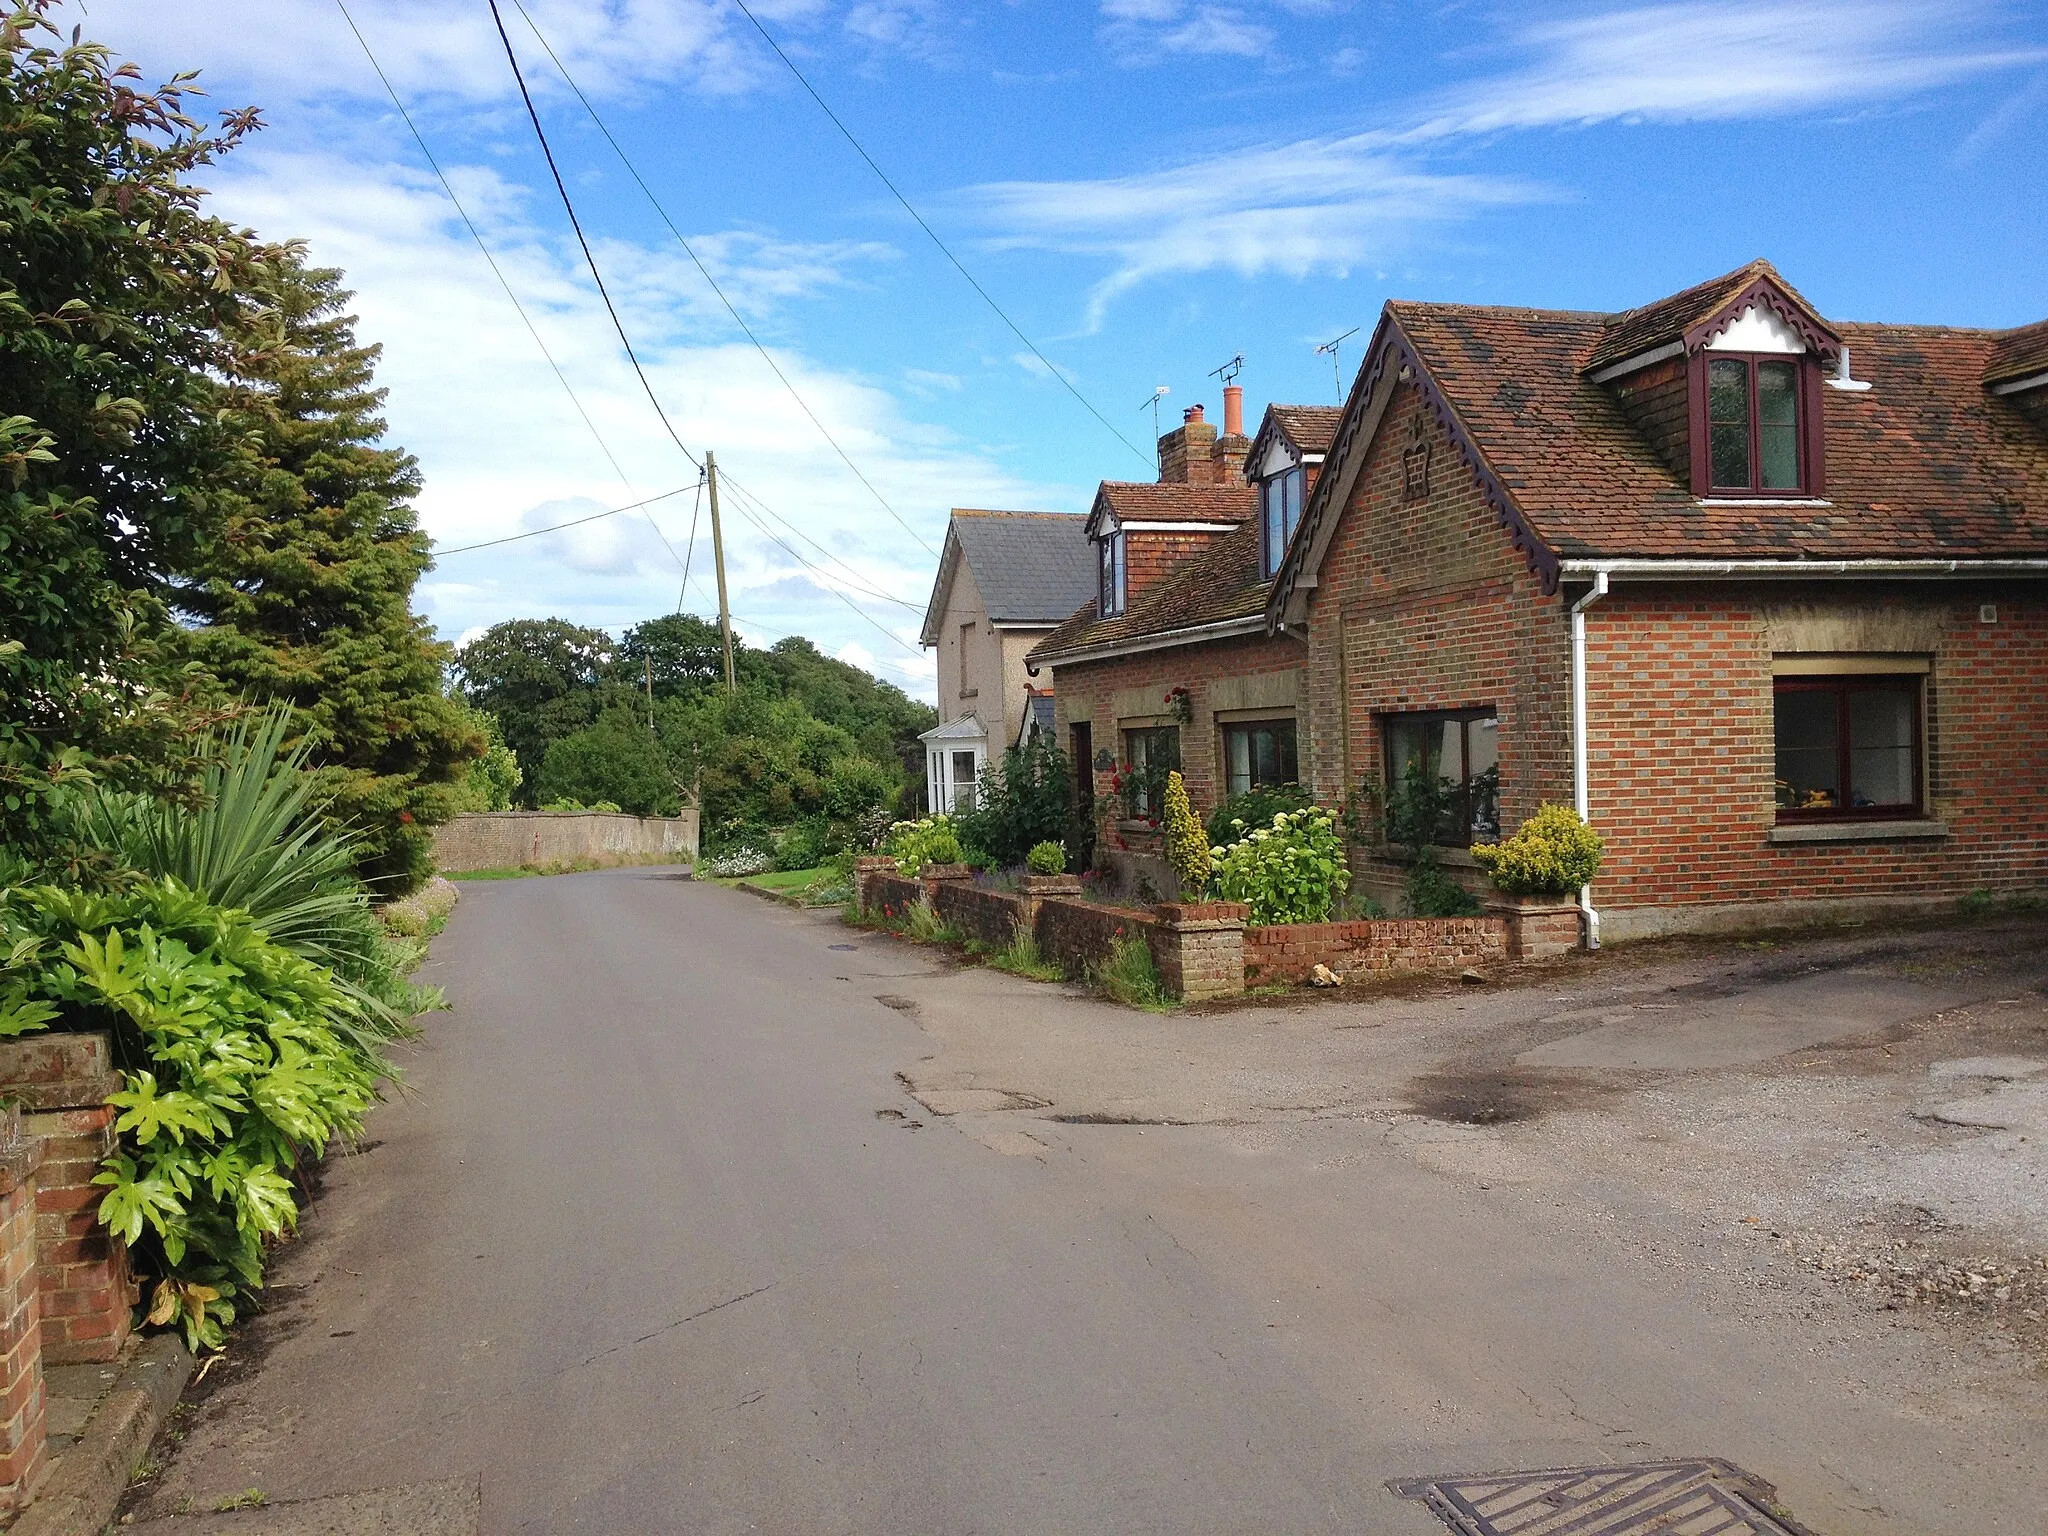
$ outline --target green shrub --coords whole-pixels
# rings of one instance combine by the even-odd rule
[[[179,1321],[193,1348],[216,1347],[243,1291],[261,1286],[265,1242],[292,1229],[299,1209],[290,1172],[337,1137],[356,1136],[386,1063],[358,1042],[366,1038],[363,1004],[324,969],[268,938],[247,914],[208,903],[172,879],[103,897],[45,886],[0,890],[0,1036],[50,1028],[110,1031],[125,1087],[113,1095],[120,1143],[94,1182],[106,1188],[97,1218],[129,1243],[139,1270],[157,1279],[149,1314],[157,1322]]]
[[[933,815],[914,822],[900,822],[891,827],[882,851],[895,860],[900,874],[913,877],[926,863],[958,863],[963,861],[961,842],[953,819],[944,815]]]
[[[1161,1012],[1172,1005],[1172,1000],[1167,994],[1147,943],[1142,936],[1119,933],[1114,937],[1107,957],[1093,968],[1093,978],[1111,998],[1123,1004]]]
[[[1025,864],[1031,873],[1039,875],[1058,875],[1066,872],[1066,853],[1062,843],[1054,840],[1046,840],[1033,845],[1028,851]]]
[[[999,764],[991,763],[984,770],[978,783],[975,808],[959,816],[956,827],[963,845],[983,851],[994,866],[1013,867],[1025,861],[1029,849],[1041,841],[1061,839],[1068,826],[1072,801],[1069,769],[1065,755],[1048,741],[1041,739],[1006,752]]]
[[[1237,842],[1214,850],[1216,891],[1222,900],[1247,903],[1251,909],[1249,921],[1255,925],[1328,921],[1337,898],[1350,884],[1343,846],[1331,812],[1313,805],[1303,810],[1278,812],[1269,826],[1251,830]]]
[[[775,868],[781,872],[817,868],[827,856],[828,828],[822,820],[814,819],[798,823],[782,832],[776,839],[774,853]]]
[[[1508,838],[1496,844],[1474,846],[1471,853],[1501,891],[1517,895],[1565,895],[1592,883],[1604,851],[1600,836],[1569,806],[1545,803]]]
[[[1164,843],[1167,860],[1175,872],[1183,899],[1192,902],[1201,901],[1209,882],[1212,865],[1211,849],[1203,827],[1195,818],[1182,775],[1175,770],[1168,775],[1163,800]]]
[[[1314,803],[1307,790],[1297,784],[1285,784],[1255,789],[1227,798],[1208,819],[1207,829],[1212,846],[1221,846],[1237,841],[1249,830],[1271,824],[1274,817],[1282,812],[1304,809]]]

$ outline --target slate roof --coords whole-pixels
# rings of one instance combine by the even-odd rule
[[[1984,377],[1986,386],[2028,377],[2048,371],[2048,320],[2003,333],[1993,348],[1991,359]]]
[[[926,619],[924,644],[935,644],[942,602],[955,558],[965,561],[993,623],[1052,624],[1066,617],[1095,589],[1095,552],[1085,533],[1085,514],[954,508]]]
[[[1828,329],[1852,350],[1856,375],[1873,386],[1862,394],[1823,388],[1826,506],[1703,504],[1623,415],[1610,388],[1591,383],[1585,374],[1611,352],[1619,321],[1638,328],[1622,355],[1640,352],[1645,338],[1713,312],[1704,286],[1676,298],[1617,319],[1584,313],[1392,302],[1385,312],[1422,362],[1461,426],[1537,537],[1560,557],[1978,558],[2048,554],[2048,439],[2015,406],[1985,390],[1985,371],[2013,333],[1934,327],[1842,323]],[[1744,271],[1716,281],[1739,294]]]
[[[1327,454],[1343,414],[1342,406],[1275,405],[1268,406],[1268,413],[1278,424],[1297,449],[1307,454]]]
[[[1258,577],[1258,527],[1248,514],[1244,522],[1132,599],[1123,615],[1098,620],[1093,599],[1033,648],[1026,661],[1034,666],[1070,651],[1118,642],[1136,640],[1236,619],[1256,618],[1263,613],[1272,584]]]

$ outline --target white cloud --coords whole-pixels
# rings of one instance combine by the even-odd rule
[[[1534,56],[1522,66],[1449,92],[1432,105],[1416,136],[1478,133],[1633,118],[1675,121],[1782,115],[1904,96],[1986,73],[2048,59],[2048,49],[1973,45],[1985,14],[1980,6],[1873,0],[1725,0],[1616,9],[1530,23],[1511,34],[1510,44]]]
[[[1529,199],[1538,194],[1526,184],[1506,178],[1428,172],[1395,152],[1383,135],[1361,135],[1244,150],[1159,172],[1091,181],[996,183],[971,190],[963,197],[999,232],[999,243],[1113,256],[1117,268],[1090,293],[1090,324],[1098,324],[1110,300],[1149,278],[1169,273],[1232,270],[1246,277],[1274,273],[1297,277],[1383,259],[1408,244],[1420,229],[1465,216],[1479,208]]]

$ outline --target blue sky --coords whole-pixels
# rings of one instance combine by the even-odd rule
[[[965,5],[946,0],[767,0],[754,11],[875,158],[1027,334],[1127,439],[1149,453],[1148,395],[1220,412],[1213,367],[1242,352],[1247,402],[1335,400],[1338,382],[1314,346],[1354,326],[1345,373],[1387,297],[1609,310],[1630,306],[1766,255],[1829,316],[1999,327],[2048,317],[2048,15],[2027,5],[1755,0],[1649,5],[1153,0]],[[692,451],[715,450],[734,487],[724,517],[734,612],[757,643],[797,631],[928,698],[933,670],[915,635],[950,505],[1084,509],[1099,478],[1150,478],[1144,459],[1086,413],[950,267],[737,11],[713,0],[525,0],[527,11],[785,375],[876,490],[855,479],[742,334],[592,124],[510,0],[500,2],[581,215],[665,410]],[[197,67],[216,107],[261,104],[270,128],[207,176],[221,211],[347,270],[364,339],[382,343],[391,437],[421,459],[424,521],[443,549],[503,537],[696,483],[627,369],[548,180],[482,0],[350,0],[350,8],[593,424],[586,425],[440,190],[332,0],[76,0],[61,14],[155,74]],[[676,608],[695,501],[689,489],[642,512],[442,560],[421,584],[418,603],[450,640],[505,618],[552,615],[615,629]],[[708,523],[700,514],[686,606],[712,613]]]

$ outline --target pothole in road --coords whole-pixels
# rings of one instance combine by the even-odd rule
[[[1420,1501],[1458,1536],[1562,1536],[1671,1536],[1678,1531],[1706,1536],[1811,1536],[1805,1529],[1776,1506],[1773,1486],[1723,1460],[1701,1459],[1394,1481],[1386,1486],[1399,1497]]]
[[[1490,1125],[1532,1120],[1551,1111],[1595,1106],[1626,1092],[1626,1086],[1520,1067],[1445,1071],[1417,1077],[1409,1084],[1409,1108],[1413,1113],[1440,1121],[1473,1125]]]

